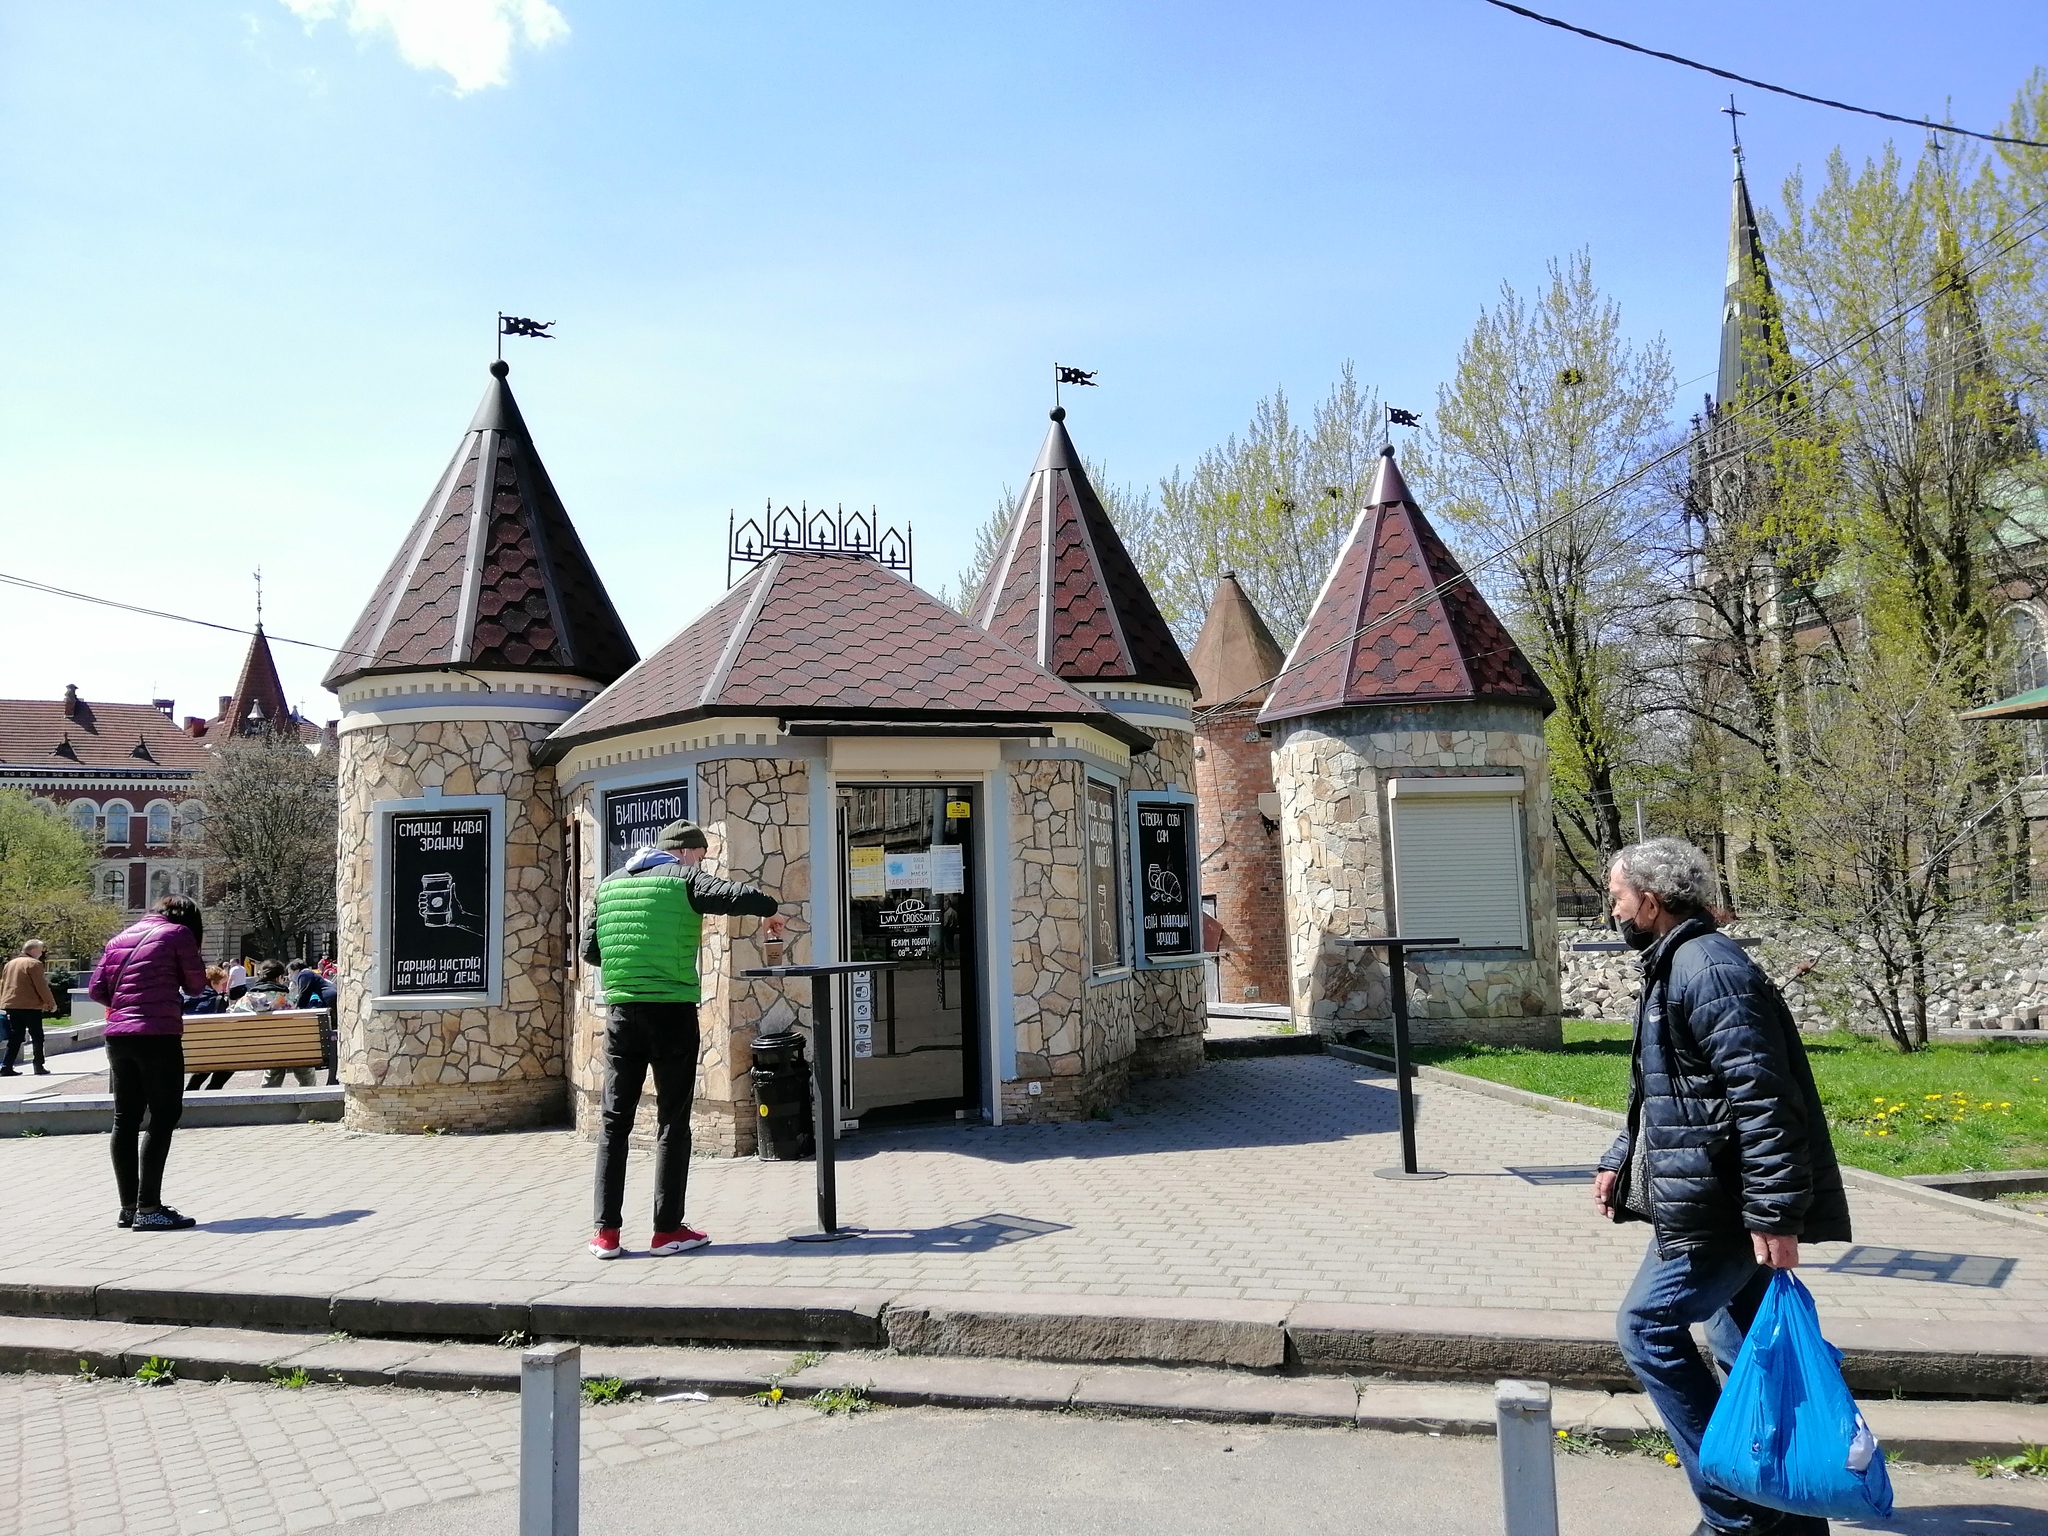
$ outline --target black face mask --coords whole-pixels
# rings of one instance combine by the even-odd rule
[[[1631,920],[1621,919],[1617,922],[1618,933],[1623,942],[1636,952],[1645,952],[1657,942],[1658,936],[1653,929],[1640,926]]]

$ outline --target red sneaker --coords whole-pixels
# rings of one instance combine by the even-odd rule
[[[684,1227],[670,1232],[657,1232],[652,1236],[650,1252],[656,1256],[672,1255],[708,1245],[711,1240],[706,1233]]]
[[[623,1251],[621,1247],[619,1229],[610,1228],[596,1230],[589,1244],[589,1252],[601,1261],[619,1258]]]

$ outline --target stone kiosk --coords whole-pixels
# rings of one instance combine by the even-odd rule
[[[1417,508],[1388,448],[1381,459],[1372,490],[1258,719],[1274,733],[1295,1019],[1320,1031],[1356,1026],[1383,1035],[1392,1031],[1385,962],[1368,951],[1338,949],[1337,939],[1391,933],[1462,938],[1460,950],[1412,954],[1407,961],[1413,1038],[1424,1043],[1458,1040],[1561,1045],[1553,845],[1544,722],[1554,702],[1520,650]]]
[[[340,1071],[350,1127],[369,1130],[486,1129],[558,1121],[565,1113],[563,846],[553,775],[533,762],[533,748],[636,660],[636,654],[543,468],[499,364],[475,418],[324,682],[341,696],[338,897]]]
[[[573,1119],[594,1132],[604,1073],[602,975],[577,957],[597,883],[668,822],[687,815],[708,833],[708,869],[776,894],[790,922],[786,961],[894,960],[894,968],[842,982],[837,1024],[841,1122],[943,1116],[992,1120],[1085,1118],[1121,1098],[1132,1075],[1193,1070],[1202,1057],[1199,849],[1193,797],[1192,675],[1088,482],[1058,412],[973,616],[963,616],[909,581],[907,543],[880,533],[871,517],[786,512],[735,534],[733,559],[752,568],[653,655],[639,660],[537,457],[499,363],[481,409],[327,678],[342,701],[340,924],[342,1064],[349,1125],[367,1129],[496,1128]],[[768,960],[752,920],[711,920],[701,953],[703,1060],[692,1129],[702,1150],[742,1155],[756,1142],[749,1043],[759,1032],[807,1022],[807,1000],[739,974]]]

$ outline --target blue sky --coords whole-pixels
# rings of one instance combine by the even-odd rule
[[[250,569],[263,566],[273,632],[338,643],[447,460],[484,386],[496,310],[557,320],[559,341],[507,343],[513,384],[551,472],[643,652],[719,595],[727,511],[801,499],[868,506],[915,526],[922,583],[949,581],[1002,484],[1022,481],[1041,439],[1054,359],[1101,370],[1101,389],[1069,393],[1076,440],[1123,480],[1153,480],[1224,437],[1278,384],[1306,408],[1347,359],[1393,403],[1427,409],[1474,317],[1503,281],[1534,285],[1547,258],[1585,244],[1636,335],[1665,334],[1691,410],[1713,365],[1727,210],[1726,92],[1713,80],[1543,30],[1473,0],[1383,3],[714,6],[683,0],[182,0],[176,5],[0,3],[0,571],[244,624],[252,614]],[[2048,10],[2033,0],[1958,0],[1938,13],[1898,0],[1662,5],[1552,0],[1559,15],[1826,95],[1992,127],[2048,46]],[[0,696],[173,697],[195,714],[232,685],[242,640],[1,588]],[[1884,141],[1885,125],[1744,91],[1753,183],[1762,191],[1839,143],[1860,156]],[[279,649],[288,693],[317,719],[334,714],[319,653]]]

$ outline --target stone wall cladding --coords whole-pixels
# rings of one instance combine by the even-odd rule
[[[1260,733],[1254,706],[1201,726],[1196,733],[1194,771],[1200,828],[1203,892],[1216,898],[1216,918],[1220,928],[1219,995],[1224,1003],[1284,1003],[1289,997],[1283,861],[1279,825],[1259,811],[1259,796],[1275,792],[1271,738]]]
[[[704,996],[699,1008],[701,1056],[692,1121],[693,1150],[707,1155],[744,1156],[755,1151],[756,1138],[749,1044],[757,1035],[809,1022],[808,986],[740,979],[739,971],[781,961],[762,941],[759,919],[708,917],[698,963]],[[794,955],[810,955],[811,891],[808,760],[735,757],[702,762],[692,770],[692,810],[711,843],[705,866],[716,875],[759,886],[781,900]],[[576,1129],[589,1138],[597,1133],[606,1070],[603,1043],[607,1013],[598,969],[578,964],[572,1070]],[[582,822],[581,911],[589,913],[602,863],[597,801],[603,789],[585,784],[573,790],[568,810]],[[650,1082],[636,1119],[635,1145],[650,1145],[655,1111]]]
[[[1082,762],[1060,759],[1026,759],[1010,763],[1012,962],[1018,1080],[1002,1085],[1005,1121],[1085,1119],[1122,1099],[1133,1076],[1189,1071],[1199,1066],[1206,1011],[1201,968],[1133,969],[1096,981],[1079,964],[1085,938],[1081,828]],[[1159,731],[1156,751],[1132,758],[1128,789],[1193,789],[1193,738],[1187,732]]]
[[[1380,1034],[1391,1028],[1383,962],[1335,946],[1335,939],[1389,931],[1391,870],[1384,782],[1390,777],[1487,769],[1523,773],[1524,854],[1529,880],[1532,950],[1413,956],[1408,963],[1408,994],[1413,1038],[1421,1044],[1465,1040],[1550,1046],[1562,1041],[1547,750],[1536,711],[1504,706],[1444,705],[1340,712],[1284,723],[1275,735],[1274,774],[1280,796],[1294,1018],[1315,1029],[1357,1028]]]
[[[561,1113],[567,1058],[563,989],[564,937],[560,832],[552,770],[532,768],[529,755],[550,727],[528,722],[444,721],[365,727],[340,736],[338,904],[340,1076],[346,1090],[345,1122],[354,1129],[415,1132],[424,1128],[487,1130],[540,1123]],[[418,798],[434,786],[447,795],[501,794],[506,797],[503,1000],[498,1006],[439,1011],[373,1011],[378,941],[372,875],[376,801]]]
[[[2048,1030],[2048,930],[2016,928],[2006,924],[1974,922],[1959,925],[1944,946],[1930,983],[1929,1028]],[[1762,940],[1751,952],[1782,992],[1802,1031],[1846,1028],[1869,1033],[1881,1028],[1869,999],[1857,985],[1859,951],[1800,924],[1758,919],[1730,924],[1729,933]],[[1562,1001],[1568,1017],[1632,1021],[1641,975],[1640,957],[1630,951],[1576,952],[1575,942],[1612,942],[1610,931],[1574,928],[1561,935]]]

